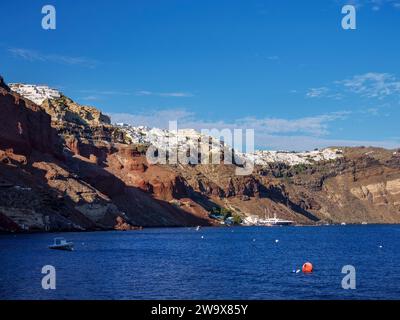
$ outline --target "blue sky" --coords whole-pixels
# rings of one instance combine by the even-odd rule
[[[93,105],[112,115],[113,120],[166,128],[168,120],[178,120],[179,127],[210,128],[255,128],[256,148],[302,150],[335,145],[375,145],[393,148],[400,146],[399,118],[400,112],[400,0],[367,0],[349,1],[331,0],[317,1],[203,0],[193,1],[181,0],[91,1],[37,1],[16,0],[1,2],[0,74],[9,82],[46,84],[58,88],[79,103]],[[341,26],[341,7],[348,2],[357,7],[357,30],[343,30]],[[43,30],[41,26],[41,7],[46,4],[53,4],[57,11],[57,30]]]

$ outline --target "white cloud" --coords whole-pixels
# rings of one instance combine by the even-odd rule
[[[111,96],[115,95],[116,96],[128,96],[132,95],[132,93],[127,91],[109,90],[80,90],[77,92],[81,93],[99,96],[102,95]]]
[[[138,96],[151,96],[170,97],[193,97],[193,95],[192,93],[184,92],[155,92],[144,90],[139,90],[141,91],[137,91],[136,94]]]
[[[337,113],[333,113],[309,117],[294,119],[264,118],[266,119],[248,118],[242,119],[237,121],[238,124],[248,127],[252,127],[258,131],[267,134],[288,134],[299,133],[317,136],[325,135],[329,133],[328,126],[329,123],[337,120],[344,120],[349,113],[347,112],[339,112]]]
[[[342,99],[347,94],[355,94],[361,97],[370,98],[383,99],[387,97],[400,96],[400,80],[393,75],[388,73],[384,73],[368,72],[368,73],[357,75],[347,79],[333,82],[332,86],[326,87],[328,86],[314,88],[310,88],[306,94],[306,97],[311,98],[321,98]]]
[[[92,95],[88,96],[86,96],[81,98],[81,100],[90,101],[96,101],[100,100],[100,97]]]
[[[169,97],[191,97],[194,95],[190,93],[180,92],[171,92],[169,93],[159,93],[160,96]]]
[[[377,98],[381,99],[385,97],[396,95],[400,94],[400,82],[394,75],[386,73],[377,73],[372,72],[354,76],[352,78],[336,82],[342,85],[351,92],[358,94],[364,97],[373,98]]]
[[[353,5],[358,9],[365,8],[370,9],[374,11],[379,11],[384,7],[388,6],[389,7],[399,8],[400,4],[399,0],[335,0],[341,5],[343,5],[348,4]]]
[[[20,48],[9,48],[8,51],[15,57],[23,59],[29,61],[33,62],[37,61],[42,62],[51,62],[69,65],[78,65],[90,68],[96,67],[100,63],[95,60],[82,57],[74,57],[56,54],[44,54],[40,52],[28,49]]]
[[[143,90],[134,92],[117,90],[80,90],[77,92],[88,95],[81,98],[81,99],[86,100],[99,100],[105,96],[147,96],[170,97],[189,97],[193,96],[192,94],[180,92],[160,93],[156,93],[148,91]]]
[[[251,128],[266,134],[290,134],[297,133],[308,134],[317,136],[321,136],[329,133],[328,128],[328,124],[333,121],[345,119],[349,113],[343,112],[332,113],[313,117],[307,117],[295,119],[265,118],[248,117],[237,119],[231,122],[221,121],[211,121],[196,119],[195,114],[184,109],[170,109],[166,110],[158,110],[146,113],[133,114],[117,113],[111,114],[113,122],[125,122],[136,126],[143,125],[151,127],[156,127],[167,128],[169,121],[178,121],[180,127],[198,129],[196,130],[217,128],[218,129],[229,128],[227,129],[242,128]]]
[[[332,90],[326,87],[321,87],[317,88],[310,88],[308,92],[306,93],[306,97],[311,98],[330,98],[338,100],[342,98],[342,94],[338,92],[332,92]]]
[[[335,139],[328,139],[319,137],[305,136],[300,135],[292,136],[261,135],[256,132],[255,135],[256,142],[259,148],[266,148],[272,150],[284,150],[303,151],[312,150],[316,148],[334,147],[335,146],[339,147],[354,146],[367,146],[382,147],[390,149],[394,149],[400,147],[400,140],[357,140]]]
[[[169,121],[178,121],[180,126],[184,123],[190,122],[194,115],[194,114],[184,109],[176,108],[177,109],[155,110],[135,114],[125,113],[113,113],[109,114],[111,117],[113,123],[125,123],[130,124],[134,126],[144,126],[160,128],[168,128]]]
[[[386,5],[392,5],[392,7],[396,8],[397,3],[398,4],[397,0],[369,0],[368,3],[372,6],[372,10],[377,11],[378,11],[383,7]]]
[[[138,92],[137,90],[136,95],[141,96],[149,96],[153,94],[151,91],[141,90],[139,91]]]
[[[327,95],[329,91],[330,90],[326,87],[321,87],[317,88],[310,88],[306,95],[307,97],[312,98],[322,97]]]
[[[373,141],[335,140],[333,139],[321,138],[329,133],[330,124],[346,119],[350,113],[348,112],[339,112],[294,119],[270,118],[265,118],[247,117],[234,120],[230,122],[222,121],[211,121],[198,119],[195,114],[184,109],[167,109],[135,114],[110,114],[113,122],[122,122],[131,124],[135,126],[145,125],[151,127],[168,128],[168,121],[178,121],[179,128],[192,128],[200,131],[203,129],[251,129],[255,130],[256,139],[255,143],[258,148],[267,149],[294,150],[310,150],[319,147],[325,147],[337,145],[345,146],[364,145],[369,145],[391,147],[395,146],[397,142]]]

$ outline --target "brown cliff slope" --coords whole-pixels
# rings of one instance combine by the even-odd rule
[[[271,163],[256,167],[252,175],[236,177],[234,165],[150,165],[145,158],[146,144],[133,144],[122,128],[111,125],[109,118],[93,107],[81,106],[63,95],[54,99],[46,100],[39,106],[14,92],[0,79],[0,215],[0,231],[105,230],[111,229],[128,230],[140,226],[148,227],[212,225],[217,222],[209,218],[209,212],[214,208],[224,208],[240,216],[276,214],[280,218],[289,219],[301,224],[340,223],[400,223],[400,152],[375,148],[341,148],[344,156],[333,160],[291,166],[283,163]]]
[[[283,164],[273,163],[268,166],[257,167],[252,175],[247,177],[238,177],[234,175],[234,168],[227,166],[203,166],[185,167],[182,174],[194,190],[203,191],[212,201],[243,215],[257,215],[262,217],[267,214],[271,215],[276,213],[278,217],[292,220],[302,223],[359,223],[363,222],[372,223],[400,223],[400,151],[375,148],[361,148],[343,148],[343,158],[325,162],[321,162],[305,165],[288,166]]]
[[[119,149],[118,143],[112,144],[99,137],[96,143],[80,134],[79,128],[74,128],[74,134],[70,134],[71,127],[67,120],[60,127],[52,126],[51,116],[45,110],[10,90],[1,79],[0,100],[0,231],[37,231],[130,229],[136,226],[185,226],[210,224],[207,213],[203,208],[182,208],[171,204],[168,197],[158,197],[135,185],[126,183],[110,170],[106,164]],[[127,155],[132,163],[129,167],[137,171],[134,162],[134,151],[124,149],[127,145],[123,145],[122,156]],[[66,136],[69,140],[74,140],[77,150],[71,150],[65,141]],[[174,188],[173,182],[165,187],[165,193]],[[103,123],[96,123],[96,130],[102,131]],[[83,124],[83,131],[92,124]],[[61,131],[69,133],[64,136]]]

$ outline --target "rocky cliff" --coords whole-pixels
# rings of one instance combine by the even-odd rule
[[[235,176],[235,165],[153,165],[148,163],[145,153],[149,144],[159,139],[161,131],[112,125],[109,118],[93,107],[79,105],[69,98],[44,86],[39,88],[13,84],[8,87],[1,78],[0,85],[0,226],[0,231],[104,230],[108,229],[127,230],[140,227],[214,225],[215,221],[208,216],[212,208],[224,208],[242,217],[269,213],[304,224],[333,223],[348,223],[400,223],[400,151],[374,148],[334,148],[302,154],[291,153],[261,152],[246,156],[255,158],[256,167],[252,175]],[[183,132],[182,141],[198,138],[194,132]]]
[[[170,201],[180,193],[183,183],[174,172],[147,166],[140,147],[124,143],[123,134],[109,124],[109,119],[96,110],[89,107],[80,107],[71,100],[62,96],[55,99],[44,100],[41,106],[13,91],[1,79],[0,96],[0,108],[2,112],[0,119],[0,231],[32,231],[129,229],[145,226],[175,226],[208,225],[212,223],[206,210],[187,199],[187,206],[178,206]]]

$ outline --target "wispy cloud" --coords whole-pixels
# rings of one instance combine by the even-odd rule
[[[178,121],[179,128],[192,128],[199,131],[203,129],[233,129],[237,128],[242,129],[254,129],[257,148],[265,149],[294,150],[298,151],[331,146],[378,146],[390,148],[394,148],[400,145],[399,141],[393,140],[372,141],[368,140],[350,140],[326,138],[330,132],[331,125],[337,126],[338,122],[346,119],[352,114],[349,112],[339,112],[294,119],[245,117],[228,122],[223,120],[211,121],[200,119],[195,113],[182,109],[178,109],[154,110],[149,112],[133,114],[125,113],[120,114],[116,113],[110,114],[113,122],[121,122],[128,123],[135,126],[144,125],[151,127],[164,128],[168,128],[168,121]]]
[[[361,97],[368,98],[374,98],[382,100],[387,97],[400,96],[400,80],[393,75],[388,73],[382,73],[370,72],[364,74],[352,76],[351,78],[335,81],[328,88],[327,86],[315,88],[310,88],[306,94],[307,97],[312,98],[327,98],[340,99],[349,94],[355,94]]]
[[[300,135],[292,136],[261,135],[260,135],[256,133],[256,141],[260,149],[261,148],[265,148],[273,150],[288,150],[299,151],[312,150],[316,148],[335,147],[343,147],[366,146],[381,147],[390,149],[394,149],[400,147],[400,139],[386,140],[365,140],[339,139],[316,137]]]
[[[350,113],[348,112],[339,112],[333,113],[295,119],[268,118],[260,119],[254,117],[250,117],[237,121],[237,123],[246,126],[252,126],[257,129],[257,130],[266,134],[295,134],[299,133],[308,134],[316,136],[321,136],[329,133],[328,126],[329,123],[337,120],[345,120]]]
[[[295,119],[267,118],[246,117],[237,119],[231,122],[221,121],[210,121],[198,119],[195,114],[184,109],[169,109],[165,110],[155,110],[147,113],[131,114],[111,114],[112,118],[114,122],[126,122],[136,126],[141,125],[145,125],[151,127],[155,127],[168,128],[168,121],[179,121],[181,126],[187,128],[202,129],[206,128],[210,129],[214,128],[219,129],[227,128],[231,129],[236,128],[252,128],[257,130],[266,134],[286,134],[301,133],[319,136],[328,134],[328,123],[338,120],[344,120],[349,114],[349,112],[340,112],[332,113],[311,117],[307,117]]]
[[[80,90],[77,92],[90,95],[101,96],[128,96],[132,95],[132,92],[119,90],[98,90],[91,89],[87,90]]]
[[[101,100],[101,98],[97,96],[91,95],[87,96],[85,96],[80,98],[81,100],[88,101],[96,101]]]
[[[56,54],[45,54],[38,51],[28,49],[20,48],[7,48],[8,52],[12,54],[14,57],[23,59],[28,61],[35,62],[37,61],[42,62],[52,62],[61,64],[72,65],[77,65],[90,68],[95,68],[100,62],[96,60],[83,57],[75,57]]]
[[[132,94],[131,92],[118,90],[95,90],[92,89],[88,90],[80,90],[76,91],[77,93],[81,95],[80,100],[87,101],[98,101],[102,100],[106,97],[115,96],[131,96]]]
[[[181,108],[171,108],[173,109],[158,110],[154,110],[132,114],[133,113],[114,113],[108,114],[111,116],[113,123],[127,123],[136,126],[144,126],[160,128],[168,128],[169,121],[178,121],[180,126],[191,122],[194,117],[194,113],[190,112],[185,109]]]
[[[400,1],[398,0],[334,0],[337,2],[341,5],[349,4],[354,5],[357,9],[366,8],[376,12],[381,10],[381,9],[385,7],[390,8],[394,8],[399,9],[400,7]]]
[[[326,95],[329,91],[330,90],[326,87],[320,87],[318,88],[310,88],[308,92],[306,94],[307,97],[313,98],[322,97]]]
[[[332,90],[327,87],[320,87],[316,88],[310,88],[306,95],[309,98],[330,98],[340,100],[343,96],[341,93],[337,92],[332,92]]]
[[[394,75],[386,73],[375,73],[371,72],[365,74],[353,76],[352,78],[336,82],[342,85],[350,91],[365,97],[372,98],[377,98],[381,99],[388,96],[400,94],[400,81]]]
[[[398,0],[367,0],[369,1],[365,1],[367,5],[369,5],[373,11],[378,11],[382,8],[386,6],[396,8],[400,8],[400,1]]]
[[[333,121],[346,119],[350,112],[340,112],[295,119],[269,118],[264,118],[248,117],[240,118],[230,122],[222,121],[211,121],[198,119],[195,114],[184,109],[168,109],[166,110],[157,110],[150,112],[135,114],[121,114],[115,113],[111,115],[113,122],[125,122],[134,125],[145,125],[151,127],[167,128],[169,121],[177,120],[180,126],[186,128],[193,128],[198,130],[215,128],[220,129],[229,128],[227,129],[242,128],[252,128],[263,134],[305,134],[317,136],[325,135],[329,133],[328,124]]]
[[[274,61],[279,61],[280,59],[280,57],[275,55],[271,56],[269,56],[268,55],[267,60]]]
[[[138,96],[151,96],[170,97],[191,97],[195,96],[191,93],[185,92],[155,92],[144,90],[140,90],[136,92],[137,97]]]
[[[143,90],[139,91],[119,90],[96,90],[90,89],[92,90],[79,90],[77,93],[86,94],[79,99],[84,100],[101,100],[109,96],[144,96],[169,97],[174,97],[178,98],[185,97],[192,97],[193,95],[189,93],[181,92],[175,92],[157,93]]]

